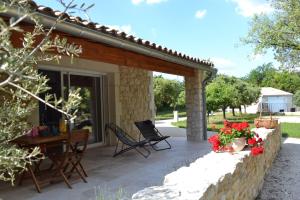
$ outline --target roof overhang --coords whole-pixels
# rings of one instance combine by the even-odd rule
[[[116,37],[110,34],[106,34],[71,22],[67,21],[62,21],[56,25],[56,30],[60,32],[66,33],[75,37],[87,39],[94,42],[108,45],[114,47],[126,50],[147,56],[155,58],[166,61],[172,63],[191,68],[216,73],[216,69],[212,66],[214,65],[209,61],[200,61],[201,63],[193,61],[192,59],[188,60],[162,51],[141,45],[135,42],[132,42],[127,39],[123,39],[120,37]],[[40,18],[41,22],[44,26],[49,27],[55,25],[57,18],[49,15],[38,12],[34,13]],[[17,9],[9,9],[4,15],[8,17],[14,16],[18,17],[22,15]],[[32,23],[29,18],[24,20],[27,22]]]

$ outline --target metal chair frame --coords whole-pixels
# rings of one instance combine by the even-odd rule
[[[139,141],[137,141],[114,123],[108,123],[110,124],[106,124],[105,129],[107,133],[109,129],[110,130],[115,134],[117,138],[117,142],[113,156],[114,157],[131,150],[133,149],[135,150],[141,155],[145,158],[148,158],[151,153],[145,146],[148,142],[147,140]],[[121,149],[119,149],[119,143],[121,143]],[[142,149],[146,152],[147,153],[145,153],[139,150]]]
[[[147,140],[149,145],[156,151],[160,151],[173,148],[171,146],[171,145],[166,139],[170,137],[171,136],[166,136],[162,135],[158,129],[154,126],[151,120],[147,120],[143,121],[135,122],[136,127],[140,130],[139,140],[141,140],[141,136],[142,136]],[[157,146],[155,145],[164,140],[167,145],[167,147],[163,148],[157,148]],[[143,124],[145,127],[145,125],[149,127],[146,128],[151,128],[151,132],[149,135],[149,132],[145,133],[145,129],[142,128]]]

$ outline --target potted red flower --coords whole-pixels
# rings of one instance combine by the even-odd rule
[[[234,123],[228,121],[224,121],[224,127],[219,130],[219,133],[214,135],[208,139],[208,140],[210,144],[211,142],[213,151],[218,152],[222,152],[227,151],[232,152],[236,152],[241,151],[247,144],[250,148],[251,146],[251,151],[252,155],[258,155],[262,153],[263,153],[263,142],[261,138],[256,134],[255,133],[250,131],[250,128],[248,122]]]

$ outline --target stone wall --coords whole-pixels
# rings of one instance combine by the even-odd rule
[[[232,155],[228,153],[216,153],[212,152],[203,157],[198,159],[187,167],[183,167],[165,176],[163,186],[158,186],[147,188],[133,195],[133,200],[164,200],[168,199],[185,200],[254,200],[257,196],[262,187],[265,174],[268,172],[281,146],[281,137],[280,126],[276,130],[260,128],[254,130],[265,140],[265,150],[264,154],[255,157],[250,155],[250,150],[245,150]]]
[[[135,121],[139,121],[149,119],[154,121],[154,104],[153,87],[153,83],[152,72],[136,68],[120,66],[119,71],[120,79],[119,83],[120,85],[119,90],[120,112],[120,125],[126,132],[130,134],[136,138],[138,138],[138,131],[134,124]]]
[[[186,128],[187,135],[187,139],[191,141],[203,141],[204,128],[203,119],[203,108],[202,89],[203,71],[197,70],[194,77],[185,77],[185,84],[186,100],[187,122],[187,130]]]

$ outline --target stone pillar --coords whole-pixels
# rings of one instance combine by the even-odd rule
[[[153,79],[153,75],[152,71],[145,70],[131,67],[120,66],[120,83],[119,90],[120,112],[120,126],[129,134],[135,138],[138,138],[139,134],[138,130],[133,123],[136,121],[140,121],[149,119],[153,121],[155,112],[154,111]]]
[[[202,91],[203,71],[197,70],[196,69],[195,75],[192,77],[185,76],[185,81],[186,102],[187,120],[187,127],[186,131],[187,135],[187,139],[190,141],[203,141],[204,130],[203,117],[203,106]]]

